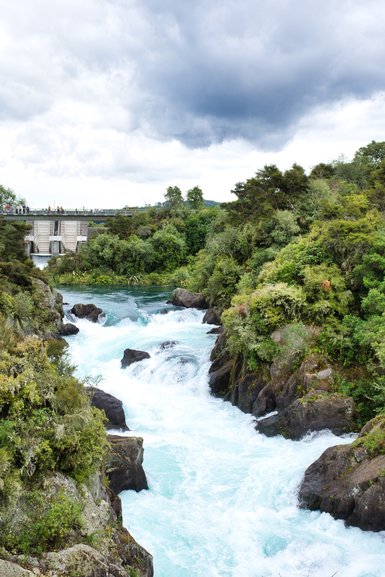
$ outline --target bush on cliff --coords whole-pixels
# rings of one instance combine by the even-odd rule
[[[73,377],[71,369],[60,354],[51,354],[51,359],[56,358],[55,363],[50,360],[46,344],[35,336],[21,339],[12,331],[4,317],[0,317],[0,432],[0,505],[2,509],[12,510],[13,504],[24,491],[37,491],[42,480],[49,474],[60,472],[73,478],[79,482],[84,482],[102,463],[106,447],[106,441],[102,413],[91,406],[82,384]],[[2,514],[0,524],[0,544],[11,546],[6,515]],[[20,536],[16,538],[14,545],[17,549]],[[31,535],[35,532],[30,527]]]

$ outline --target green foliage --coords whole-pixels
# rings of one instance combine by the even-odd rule
[[[313,167],[310,174],[310,178],[313,179],[329,179],[333,177],[335,173],[335,169],[333,165],[324,163],[319,163]]]
[[[295,164],[283,174],[275,165],[269,165],[258,171],[254,178],[249,179],[243,183],[238,183],[232,191],[237,197],[237,201],[228,204],[228,209],[237,222],[243,222],[263,217],[270,217],[274,210],[294,210],[296,204],[301,197],[306,194],[308,187],[308,178],[305,174],[303,168]]]
[[[182,206],[183,202],[183,198],[182,193],[179,187],[177,186],[169,186],[164,196],[165,196],[166,205],[171,208],[173,209],[177,209]]]
[[[381,455],[385,455],[385,418],[383,415],[377,417],[373,420],[369,429],[365,434],[357,438],[352,446],[360,446],[364,448],[368,453],[371,458]]]
[[[302,276],[302,272],[305,266],[317,266],[329,261],[330,262],[327,252],[318,239],[314,239],[311,234],[294,240],[278,253],[273,261],[268,262],[264,265],[258,278],[259,282],[275,282],[300,283]]]
[[[152,247],[154,256],[152,266],[153,270],[173,270],[179,266],[185,261],[187,254],[186,244],[183,237],[175,228],[169,225],[164,228],[156,232],[148,241]]]
[[[17,199],[16,195],[12,189],[5,187],[4,186],[0,184],[0,211],[4,211],[7,204],[12,205],[17,201]]]
[[[7,221],[2,217],[0,215],[0,261],[8,261],[16,260],[22,262],[26,262],[26,255],[24,241],[24,236],[30,231],[30,225],[24,222],[14,221]]]
[[[227,257],[222,255],[216,262],[214,268],[205,288],[204,293],[210,304],[222,307],[228,306],[229,305],[236,286],[239,280],[241,272],[241,268],[231,256]]]
[[[364,314],[369,316],[374,315],[381,315],[385,313],[385,294],[379,290],[375,288],[370,289],[366,297],[364,297],[361,303],[361,308]]]
[[[203,193],[200,187],[196,186],[191,189],[187,191],[186,198],[188,203],[192,209],[197,210],[203,208],[204,204]]]
[[[189,255],[195,255],[200,250],[204,248],[209,231],[217,212],[215,209],[202,209],[190,214],[185,221],[185,232],[186,248]]]
[[[350,396],[355,400],[357,414],[356,419],[357,425],[360,430],[374,415],[383,412],[385,405],[385,381],[383,377],[375,377],[366,375],[366,379],[361,376],[353,379],[341,379],[338,386],[339,392],[346,396]]]
[[[72,376],[70,371],[50,362],[46,344],[35,338],[28,338],[19,342],[14,341],[7,350],[3,348],[0,354],[0,416],[2,420],[1,447],[7,458],[6,476],[16,471],[24,481],[49,471],[61,471],[83,481],[101,464],[106,446],[106,442],[102,414],[92,407],[82,385]]]
[[[22,505],[29,510],[29,516],[23,518],[16,530],[11,524],[4,526],[1,540],[4,546],[11,551],[26,554],[36,553],[63,548],[68,544],[68,538],[73,534],[74,530],[80,529],[82,525],[82,503],[69,497],[63,490],[48,498],[40,490],[36,489],[28,491],[22,499],[26,502]]]
[[[223,313],[222,318],[225,328],[229,336],[228,340],[230,349],[235,353],[245,353],[251,368],[261,360],[266,361],[271,360],[278,351],[278,347],[272,340],[270,336],[273,331],[289,322],[298,320],[305,304],[305,295],[301,289],[284,283],[277,283],[273,285],[263,285],[248,295],[239,295],[233,298],[232,306]]]
[[[385,160],[385,142],[380,142],[372,141],[367,145],[358,149],[354,156],[354,161],[363,163],[368,166],[375,167],[382,163],[383,160]]]
[[[289,243],[295,235],[296,236],[300,231],[300,227],[297,223],[297,219],[295,215],[291,211],[287,210],[278,210],[274,213],[272,224],[273,224],[273,228],[271,233],[271,237],[274,243],[280,246],[283,246]]]

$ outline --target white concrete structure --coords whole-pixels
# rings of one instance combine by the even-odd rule
[[[29,254],[52,255],[62,254],[68,252],[76,252],[81,244],[87,241],[88,235],[88,227],[86,222],[71,220],[49,219],[41,220],[35,219],[32,223],[32,229],[26,238]]]

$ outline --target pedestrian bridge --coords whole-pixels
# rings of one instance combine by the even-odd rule
[[[55,256],[69,252],[77,252],[82,244],[88,241],[92,228],[89,224],[105,223],[107,219],[117,215],[132,216],[136,209],[132,208],[121,210],[112,209],[92,210],[79,210],[75,209],[67,210],[29,209],[25,211],[9,211],[2,215],[6,220],[23,221],[31,224],[31,230],[25,238],[27,252],[29,256],[37,255],[46,257]]]

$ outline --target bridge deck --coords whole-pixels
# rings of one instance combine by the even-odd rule
[[[95,211],[93,210],[75,210],[70,209],[62,211],[51,211],[40,209],[32,209],[28,212],[22,213],[7,212],[0,214],[2,216],[7,220],[20,220],[24,221],[45,220],[73,220],[82,221],[105,222],[107,218],[113,217],[117,215],[127,216],[131,216],[139,209],[133,208],[120,210],[116,209],[107,209]]]

